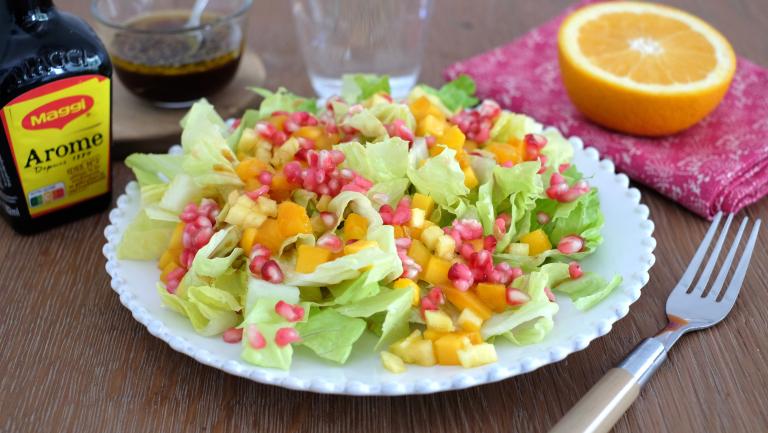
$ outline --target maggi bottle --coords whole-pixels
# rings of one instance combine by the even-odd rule
[[[15,230],[25,233],[35,232],[107,208],[111,200],[111,86],[112,66],[106,50],[92,29],[81,19],[57,10],[50,0],[0,0],[0,120],[2,127],[0,134],[0,212]]]

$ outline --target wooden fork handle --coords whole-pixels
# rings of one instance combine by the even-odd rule
[[[599,381],[586,394],[553,428],[549,433],[604,433],[608,432],[636,399],[642,386],[650,377],[656,369],[666,358],[666,352],[665,345],[655,337],[647,339],[639,345],[635,349],[618,367],[612,369]]]
[[[640,386],[634,376],[627,370],[618,367],[612,369],[596,384],[588,392],[553,428],[549,433],[604,433],[610,431],[619,418],[623,415],[639,394]]]

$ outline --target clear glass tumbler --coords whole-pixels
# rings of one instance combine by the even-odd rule
[[[425,35],[433,0],[293,0],[293,12],[298,38],[312,85],[322,100],[340,92],[342,75],[349,73],[369,73],[389,76],[393,98],[403,98],[416,83],[420,71]]]

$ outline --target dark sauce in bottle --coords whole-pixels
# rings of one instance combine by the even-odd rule
[[[61,223],[106,209],[111,201],[111,84],[112,66],[106,50],[93,30],[80,18],[58,11],[49,0],[11,0],[0,2],[0,124],[0,213],[17,232],[30,233],[46,229]]]
[[[224,87],[236,73],[240,60],[243,46],[239,28],[215,14],[205,13],[201,18],[201,25],[196,29],[183,29],[189,18],[189,11],[165,11],[139,17],[125,24],[129,30],[117,31],[111,43],[113,60],[117,74],[128,90],[143,98],[162,103],[181,103],[195,100],[214,93]]]

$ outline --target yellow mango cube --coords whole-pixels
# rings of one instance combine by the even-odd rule
[[[458,352],[466,347],[471,346],[471,343],[468,337],[460,334],[453,333],[444,335],[433,342],[434,350],[438,365],[459,365],[460,363]]]
[[[175,262],[171,261],[163,268],[160,277],[160,281],[164,282],[162,283],[167,283],[167,275],[174,270],[181,267]]]
[[[487,320],[492,316],[493,312],[487,305],[484,304],[476,294],[470,291],[461,291],[452,287],[444,287],[443,292],[449,302],[460,310],[468,309],[472,309],[475,314],[483,320]]]
[[[346,218],[344,221],[343,233],[346,240],[361,239],[365,239],[368,229],[369,223],[367,219],[359,214],[351,213]]]
[[[250,227],[243,230],[243,233],[239,243],[239,246],[245,251],[245,255],[249,255],[255,242],[256,237],[258,229],[256,228]]]
[[[440,286],[442,287],[451,284],[448,278],[448,272],[453,263],[435,256],[431,256],[428,261],[426,266],[423,269],[422,279],[433,285]]]
[[[397,238],[409,237],[405,227],[400,225],[395,225],[397,226],[393,226],[394,230],[394,236],[397,240]]]
[[[503,284],[480,283],[476,286],[475,291],[482,302],[496,312],[502,312],[507,308],[506,297],[506,288]]]
[[[177,262],[179,254],[177,250],[171,250],[169,249],[164,252],[159,259],[157,265],[158,269],[164,269],[168,264]],[[174,258],[174,253],[176,254]]]
[[[440,310],[426,310],[424,313],[427,329],[443,333],[454,332],[455,327],[451,318],[448,314]]]
[[[364,249],[369,248],[378,247],[378,243],[376,241],[368,240],[359,240],[351,244],[345,245],[343,249],[343,255],[350,255],[358,252]]]
[[[269,249],[273,254],[277,253],[285,238],[281,233],[276,219],[269,218],[258,228],[254,239],[254,243],[262,244]]]
[[[471,166],[468,166],[462,169],[464,175],[464,183],[467,188],[472,189],[479,185],[479,181],[474,171]]]
[[[285,201],[279,204],[277,211],[277,220],[279,229],[282,236],[286,238],[302,233],[309,234],[313,233],[311,223],[305,208],[291,201]]]
[[[412,258],[416,263],[420,265],[423,271],[427,264],[431,256],[429,249],[420,241],[416,239],[412,240],[412,241],[408,251],[408,256]]]
[[[443,135],[447,125],[446,121],[432,114],[428,114],[422,119],[418,123],[416,130],[416,136],[430,136],[439,137]]]
[[[393,289],[408,289],[412,290],[412,306],[418,306],[420,302],[420,289],[418,285],[412,280],[408,278],[400,278],[393,283]]]
[[[439,332],[431,329],[427,329],[423,331],[423,338],[426,339],[434,341],[447,334],[443,332]]]
[[[465,135],[457,125],[453,125],[445,129],[444,134],[438,138],[437,143],[444,144],[448,147],[457,151],[463,148],[466,139]]]
[[[459,327],[465,331],[475,332],[480,330],[483,322],[482,318],[470,308],[467,308],[462,311],[457,319],[457,323]]]
[[[515,146],[507,143],[492,142],[484,147],[484,149],[494,154],[497,163],[502,164],[510,162],[516,164],[522,162],[523,157]]]
[[[299,245],[297,249],[296,268],[296,272],[303,273],[312,273],[318,266],[331,260],[333,255],[331,251],[325,248],[308,245]]]
[[[441,110],[436,106],[425,96],[421,96],[410,104],[409,108],[417,121],[422,119],[428,115],[432,115],[437,118],[444,119],[445,117]]]
[[[183,248],[182,239],[183,241],[183,234],[185,223],[179,222],[175,227],[169,243],[168,250],[182,250]]]
[[[411,203],[413,208],[418,208],[423,210],[426,218],[430,217],[432,212],[434,209],[434,200],[429,196],[419,193],[415,193],[412,198],[412,202]]]
[[[546,233],[542,229],[538,229],[520,237],[519,242],[522,243],[528,244],[529,248],[528,256],[534,256],[548,250],[552,249],[552,245]]]

